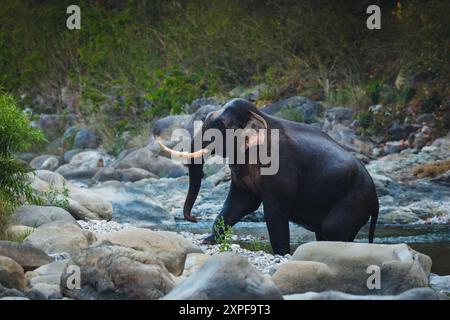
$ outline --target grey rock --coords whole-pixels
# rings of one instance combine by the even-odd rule
[[[170,275],[163,265],[155,256],[148,252],[137,251],[129,248],[119,246],[106,242],[98,242],[96,245],[84,250],[74,257],[68,266],[75,265],[80,267],[81,275],[81,289],[68,289],[66,285],[71,275],[70,270],[65,270],[61,278],[60,288],[64,296],[71,298],[83,300],[102,299],[115,299],[138,300],[157,299],[168,293],[173,288],[174,283]]]
[[[12,259],[8,257],[0,255],[0,285],[12,289],[16,289],[23,292],[26,287],[26,282],[23,268],[16,262]]]
[[[187,112],[189,113],[193,113],[195,112],[202,107],[206,105],[220,105],[220,102],[213,98],[198,98],[200,99],[195,99],[187,108]]]
[[[45,252],[39,249],[35,248],[31,246],[8,241],[0,241],[0,256],[8,257],[12,259],[16,262],[26,271],[34,269],[52,262],[52,258],[48,256]]]
[[[63,159],[65,163],[69,163],[75,155],[83,151],[80,149],[73,149],[64,153],[63,158]]]
[[[113,167],[118,169],[139,168],[144,169],[161,177],[169,177],[173,178],[185,175],[187,174],[187,170],[184,166],[168,158],[158,155],[154,153],[148,148],[144,147],[131,152],[127,155],[121,160],[113,164]]]
[[[45,114],[41,114],[37,124],[38,128],[41,129],[49,140],[52,140],[60,136],[64,131],[66,124],[66,120],[63,116],[59,115]]]
[[[71,256],[76,254],[96,241],[95,235],[88,231],[82,229],[77,225],[64,221],[55,221],[43,225],[39,227],[26,239],[25,244],[29,244],[44,251],[48,254],[52,254],[66,252],[70,254]]]
[[[388,245],[357,243],[331,242],[312,242],[300,246],[295,252],[290,261],[281,265],[271,278],[284,294],[304,293],[310,291],[319,292],[327,290],[335,290],[358,295],[385,294],[396,295],[414,288],[429,287],[428,279],[431,267],[431,258],[411,249],[406,244]],[[378,266],[380,271],[381,288],[376,290],[370,290],[367,285],[368,275],[367,271],[369,266]]]
[[[402,124],[394,123],[388,130],[389,137],[393,140],[407,140],[410,134],[418,130],[421,126],[419,125],[406,124]]]
[[[188,278],[180,283],[167,295],[162,299],[167,300],[259,300],[265,299],[270,300],[277,300],[282,299],[281,293],[275,286],[269,278],[261,274],[251,266],[247,259],[241,256],[231,253],[220,253],[206,260],[202,266]]]
[[[144,169],[136,168],[120,169],[110,168],[104,168],[99,171],[96,174],[92,179],[96,182],[103,182],[113,180],[124,182],[133,182],[145,179],[153,178],[155,179],[159,177],[155,175]]]
[[[72,217],[70,213],[63,209],[58,207],[46,206],[24,205],[17,209],[14,213],[11,218],[14,223],[31,227],[35,228],[47,223],[54,221],[64,221],[76,224],[76,220]]]
[[[442,276],[441,276],[434,274],[430,274],[430,285],[434,290],[438,291],[442,291],[448,293],[450,293],[450,275]]]
[[[75,135],[73,147],[75,148],[86,149],[95,149],[99,146],[100,142],[100,140],[95,131],[85,128],[81,128]]]
[[[323,110],[322,105],[302,96],[294,96],[274,103],[269,106],[263,108],[260,110],[268,114],[277,116],[283,113],[283,110],[292,109],[300,115],[305,123],[312,123],[317,122],[317,119],[322,116]]]
[[[24,293],[16,289],[7,288],[3,286],[0,283],[0,300],[14,300],[14,298],[20,299],[25,297]]]
[[[59,165],[60,160],[58,156],[50,155],[40,155],[33,159],[30,163],[30,167],[34,169],[41,170],[50,170],[52,171],[56,169]]]
[[[323,125],[322,129],[326,132],[330,131],[334,125],[339,124],[346,126],[350,126],[353,121],[353,117],[355,112],[353,109],[345,107],[333,107],[326,110],[324,117],[325,121]]]
[[[386,143],[384,149],[385,154],[399,153],[401,151],[407,148],[407,145],[402,141],[389,141],[387,142]]]

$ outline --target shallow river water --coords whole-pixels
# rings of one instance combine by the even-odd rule
[[[430,256],[433,262],[432,272],[441,275],[450,275],[450,225],[423,225],[415,224],[413,225],[378,225],[376,231],[374,242],[390,244],[405,243],[414,249]],[[268,233],[265,223],[259,222],[239,222],[233,229],[234,234],[241,236],[253,235],[259,238],[268,239]],[[302,243],[316,240],[314,234],[295,224],[290,224],[291,244],[291,253]],[[212,221],[201,221],[195,224],[184,221],[178,221],[175,227],[169,229],[176,231],[188,231],[194,233],[209,233],[211,229]],[[356,240],[358,242],[367,242],[368,238],[368,228],[366,225],[359,233]],[[263,240],[262,244],[264,251],[271,251],[270,245],[268,240]],[[238,243],[243,247],[251,247],[250,243],[242,241]]]

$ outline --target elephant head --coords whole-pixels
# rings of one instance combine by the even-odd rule
[[[221,156],[225,158],[237,157],[239,153],[244,153],[250,148],[254,146],[263,144],[266,139],[266,134],[268,129],[268,123],[262,113],[252,104],[246,100],[242,99],[234,99],[224,105],[220,110],[211,112],[207,115],[203,124],[201,132],[196,133],[204,135],[209,129],[214,129],[222,135],[223,146],[218,154],[217,149],[209,149],[210,142],[202,140],[202,146],[199,150],[194,150],[194,144],[195,136],[191,142],[191,148],[192,152],[179,152],[171,149],[160,143],[162,148],[171,154],[172,156],[190,159],[188,164],[189,178],[189,187],[183,210],[184,218],[192,222],[196,222],[196,218],[190,214],[199,192],[203,175],[203,159],[198,163],[194,163],[195,158],[203,157],[209,154],[213,154]],[[230,144],[226,142],[227,132],[230,129],[235,132],[238,128],[243,136],[242,144],[238,145],[233,148],[228,147]]]

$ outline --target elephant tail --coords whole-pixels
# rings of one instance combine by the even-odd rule
[[[378,217],[379,210],[378,203],[377,206],[376,210],[374,210],[371,216],[371,218],[369,230],[369,243],[373,243],[374,235]]]

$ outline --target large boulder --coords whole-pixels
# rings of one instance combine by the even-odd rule
[[[45,252],[39,249],[29,245],[25,245],[13,242],[7,241],[0,241],[0,256],[5,256],[10,258],[17,262],[20,266],[26,270],[31,270],[37,268],[41,266],[49,263],[53,261]]]
[[[46,206],[24,205],[17,209],[11,217],[12,222],[17,224],[35,228],[47,223],[54,221],[62,221],[71,222],[76,224],[76,220],[72,217],[70,213],[63,209],[58,207]]]
[[[354,295],[337,291],[326,291],[318,293],[316,292],[310,292],[298,294],[286,295],[284,297],[285,300],[440,300],[439,295],[433,290],[429,288],[416,288],[404,292],[398,295]]]
[[[42,250],[48,254],[53,254],[65,252],[72,256],[76,254],[81,250],[89,246],[96,241],[95,235],[89,231],[83,230],[77,225],[73,223],[64,221],[55,221],[43,225],[39,227],[29,236],[27,238],[24,243],[33,246]]]
[[[60,162],[60,158],[59,156],[51,155],[42,155],[35,157],[29,164],[31,168],[38,170],[49,170],[53,171],[54,170],[58,167]]]
[[[63,175],[73,172],[85,170],[94,169],[100,167],[105,167],[109,165],[114,161],[114,157],[107,154],[104,150],[99,149],[95,150],[89,150],[78,153],[73,156],[68,164],[62,166],[55,171]]]
[[[187,253],[202,252],[201,249],[195,246],[187,240],[173,232],[156,232],[148,229],[136,228],[129,228],[114,232],[96,235],[99,240],[107,240],[115,244],[132,248],[136,250],[153,253],[152,254],[163,262],[169,272],[170,272],[177,276],[183,272],[183,271]]]
[[[273,276],[272,279],[284,294],[304,293],[310,291],[318,292],[328,290],[333,290],[356,294],[399,294],[412,288],[429,287],[428,279],[431,267],[431,259],[427,256],[413,250],[405,244],[389,245],[357,243],[331,242],[312,242],[300,246],[295,252],[290,261],[280,266]],[[380,269],[381,288],[370,290],[367,285],[368,278],[372,273],[367,271],[369,266],[376,266]]]
[[[113,299],[140,300],[157,299],[168,293],[173,288],[174,283],[170,275],[162,263],[153,255],[149,252],[143,252],[105,242],[100,242],[95,245],[82,251],[71,260],[62,275],[60,286],[64,296],[75,299],[89,300],[96,299]],[[75,265],[80,268],[81,289],[71,289],[66,285],[70,283],[71,271],[68,267]]]
[[[69,187],[69,197],[72,201],[69,204],[69,210],[76,218],[86,220],[86,219],[91,220],[111,220],[112,216],[113,208],[111,203],[95,193],[92,189]],[[86,211],[84,214],[78,205],[88,210],[89,214]]]
[[[160,177],[168,177],[173,178],[185,175],[187,174],[187,169],[181,164],[163,156],[156,154],[146,147],[132,151],[128,154],[122,159],[113,164],[113,167],[117,169],[140,168],[148,171],[155,174]]]
[[[251,266],[247,259],[233,253],[220,253],[210,258],[193,274],[188,278],[180,283],[167,295],[162,299],[169,300],[258,300],[264,299],[271,300],[277,300],[282,299],[280,292],[268,277],[261,274]]]
[[[145,179],[154,178],[159,178],[156,175],[144,169],[138,168],[119,169],[111,168],[103,168],[94,175],[93,180],[96,182],[102,182],[114,180],[124,182],[133,182]]]
[[[347,127],[351,125],[353,121],[353,117],[355,112],[353,109],[345,107],[333,107],[326,110],[324,118],[325,120],[322,129],[326,132],[330,131],[335,125],[340,124]]]
[[[16,262],[12,259],[8,257],[2,256],[0,254],[0,285],[12,289],[16,289],[22,291],[24,291],[26,287],[26,280],[24,276],[24,271],[22,267]]]
[[[100,140],[95,131],[85,128],[81,128],[76,134],[74,138],[73,148],[86,149],[94,149],[98,147],[100,143]]]
[[[143,227],[151,227],[157,225],[175,225],[174,216],[168,210],[166,204],[156,198],[159,192],[153,190],[158,188],[154,185],[159,185],[161,180],[177,180],[175,179],[150,179],[132,183],[107,182],[89,190],[98,196],[112,204],[114,215],[114,221],[121,223],[131,223],[136,226]],[[176,195],[177,190],[173,190]],[[147,190],[151,187],[151,191]],[[159,194],[163,193],[160,190]]]
[[[264,112],[268,114],[277,116],[284,117],[289,114],[294,113],[306,123],[313,123],[318,121],[318,118],[322,116],[323,110],[322,105],[309,99],[305,97],[299,96],[294,96],[274,103],[261,109]]]

